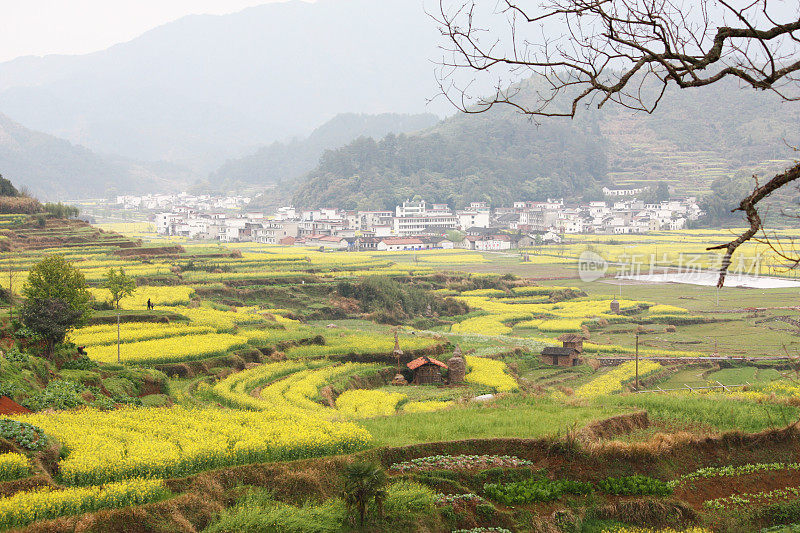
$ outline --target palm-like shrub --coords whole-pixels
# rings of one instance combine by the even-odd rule
[[[359,524],[363,527],[367,511],[371,502],[375,504],[379,517],[382,509],[382,504],[386,496],[387,475],[380,465],[370,463],[353,463],[346,466],[343,473],[344,481],[344,488],[343,497],[349,513],[357,511],[359,518]]]

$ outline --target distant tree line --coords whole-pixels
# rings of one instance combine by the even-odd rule
[[[533,128],[525,119],[512,113],[500,116],[469,117],[469,122],[459,117],[441,124],[424,135],[389,135],[378,141],[371,138],[361,138],[337,150],[329,150],[324,153],[317,168],[308,175],[295,194],[294,203],[305,207],[332,205],[347,209],[389,209],[418,193],[431,202],[446,203],[459,209],[474,201],[486,201],[496,205],[506,205],[519,200],[535,200],[579,194],[586,188],[605,181],[607,171],[606,154],[599,136],[590,128],[573,124],[556,124],[540,129]]]

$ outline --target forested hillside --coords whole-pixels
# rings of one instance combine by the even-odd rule
[[[603,181],[607,172],[605,151],[595,126],[565,122],[537,128],[525,118],[507,109],[498,109],[488,114],[457,116],[417,135],[390,135],[379,141],[363,137],[338,150],[328,151],[322,156],[318,168],[309,174],[300,185],[294,199],[296,205],[309,206],[334,205],[347,208],[388,208],[415,194],[420,194],[430,201],[447,202],[460,207],[474,200],[488,200],[500,205],[519,198],[528,199],[567,195],[586,186],[587,180],[593,183]]]

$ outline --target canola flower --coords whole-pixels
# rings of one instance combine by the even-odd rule
[[[622,364],[609,371],[602,374],[591,381],[581,386],[575,391],[575,395],[580,397],[591,398],[603,395],[611,394],[622,391],[624,384],[635,378],[635,361],[630,361]],[[640,379],[660,370],[663,368],[660,364],[650,361],[639,361],[639,373]]]
[[[700,395],[728,400],[762,403],[772,403],[793,405],[800,394],[800,386],[790,381],[776,380],[766,384],[757,384],[746,388],[714,389],[701,389],[674,391],[669,391],[671,395],[681,395],[685,394]],[[717,382],[709,382],[710,385],[717,385]]]
[[[612,322],[621,320],[618,315],[610,313],[611,299],[581,299],[555,303],[529,303],[515,302],[513,298],[493,298],[485,296],[470,295],[474,290],[462,293],[457,298],[474,309],[481,309],[490,315],[469,318],[451,326],[451,332],[462,334],[508,335],[513,331],[509,324],[516,321],[519,327],[526,328],[536,327],[543,332],[580,332],[584,324],[600,319]],[[619,300],[620,310],[631,310],[652,305],[648,302],[629,300]],[[539,294],[540,287],[528,287],[526,293]]]
[[[378,390],[350,389],[341,394],[336,401],[336,407],[339,412],[350,418],[372,418],[380,416],[389,416],[396,414],[397,404],[406,398],[405,394],[394,392],[389,392]]]
[[[690,312],[686,309],[681,307],[669,305],[662,304],[658,304],[650,307],[647,311],[652,315],[685,315]]]
[[[164,263],[154,263],[152,264],[132,264],[124,265],[123,267],[127,275],[134,278],[161,275],[172,274],[171,265]],[[83,273],[87,282],[101,282],[105,280],[108,270],[112,265],[106,266],[106,265],[89,268],[82,267],[80,263],[76,263],[76,267]]]
[[[285,351],[288,358],[320,357],[353,354],[365,354],[378,353],[391,354],[394,348],[394,337],[389,335],[374,334],[363,332],[357,333],[346,331],[342,333],[325,333],[325,345],[306,345],[292,347]],[[405,352],[430,348],[436,345],[438,341],[427,337],[402,335],[400,339],[400,345]]]
[[[0,498],[0,528],[18,527],[27,525],[37,520],[55,518],[61,516],[84,513],[104,509],[116,508],[147,503],[161,499],[167,496],[169,492],[160,479],[149,479],[135,478],[101,486],[75,487],[58,490],[47,487],[31,491],[19,492],[11,496]]]
[[[195,334],[203,334],[215,332],[214,328],[207,326],[191,326],[184,324],[170,324],[138,322],[120,324],[120,341],[125,343]],[[90,346],[116,344],[117,340],[117,324],[111,325],[95,325],[76,330],[70,334],[69,340],[79,346]]]
[[[338,413],[334,410],[316,401],[319,395],[319,389],[332,380],[346,380],[356,375],[377,371],[380,367],[376,365],[356,363],[332,364],[328,361],[302,361],[291,360],[265,364],[233,374],[211,387],[211,392],[226,403],[239,408],[287,413],[312,414],[335,419]],[[258,394],[252,394],[258,387],[263,387]]]
[[[488,315],[469,318],[459,323],[451,325],[451,332],[461,334],[475,334],[496,336],[497,335],[505,335],[511,332],[512,328],[507,326],[502,322],[503,318],[502,315]]]
[[[43,414],[39,413],[16,417],[17,420],[37,425],[64,445],[70,454],[59,462],[61,480],[68,485],[91,485],[135,477],[158,478],[181,476],[215,468],[259,462],[290,460],[329,454],[348,453],[365,447],[371,440],[370,434],[364,429],[350,422],[339,421],[333,422],[305,411],[294,409],[290,412],[280,409],[256,412],[213,408],[194,409],[177,406],[170,408],[124,408],[106,412],[90,409]]]
[[[9,481],[19,479],[28,476],[31,470],[31,463],[27,456],[17,453],[4,453],[0,455],[0,482],[5,481]]]
[[[580,243],[572,244],[540,247],[543,253],[562,254],[567,258],[577,259],[581,252],[587,249],[586,243],[591,243],[593,251],[601,255],[610,262],[627,262],[634,256],[649,263],[651,256],[661,265],[686,268],[687,256],[691,256],[693,266],[714,270],[720,267],[722,253],[709,252],[704,249],[708,240],[725,242],[739,230],[734,229],[726,230],[685,230],[670,232],[649,233],[645,235],[616,235],[605,239],[595,235],[573,235],[571,239]],[[754,275],[764,274],[779,275],[786,270],[779,267],[783,262],[767,244],[750,242],[742,246],[737,264]],[[796,238],[797,230],[779,231],[775,232],[778,238]]]
[[[402,411],[406,413],[422,413],[433,412],[449,408],[454,405],[454,401],[441,401],[431,400],[429,401],[414,401],[403,404]]]
[[[140,286],[134,291],[132,295],[123,297],[120,302],[121,309],[145,309],[147,304],[148,298],[155,306],[171,306],[188,305],[195,295],[193,287],[182,286]],[[93,288],[89,290],[96,300],[103,301],[111,301],[111,294],[109,290],[104,288]]]
[[[229,330],[233,329],[238,325],[251,325],[258,324],[264,321],[264,317],[253,312],[245,311],[225,311],[204,307],[193,308],[181,307],[175,307],[174,311],[190,319],[191,323],[195,325],[202,325],[214,327],[218,330]]]
[[[268,363],[235,373],[220,381],[211,387],[211,391],[214,395],[228,404],[239,408],[259,410],[269,409],[273,406],[259,397],[254,396],[250,393],[262,385],[268,384],[299,370],[307,369],[309,365],[303,362],[293,361],[282,361],[284,362]]]
[[[333,365],[296,372],[283,379],[266,386],[261,390],[260,397],[269,408],[287,412],[312,413],[323,416],[330,417],[336,417],[336,411],[313,400],[319,395],[319,389],[335,378],[341,378],[379,369],[378,365],[374,365],[358,363],[345,363],[340,365]]]
[[[539,323],[537,327],[541,332],[578,332],[582,331],[582,324],[588,320],[577,318],[579,319],[564,318],[558,319],[544,320]]]
[[[520,287],[515,287],[511,289],[513,294],[517,296],[540,296],[545,295],[549,296],[551,293],[564,290],[570,290],[579,291],[579,289],[575,287],[555,286],[522,286]]]
[[[506,372],[507,368],[505,362],[468,355],[465,358],[468,371],[465,378],[467,382],[487,386],[492,388],[498,392],[509,392],[518,390],[518,386],[514,378]]]
[[[696,357],[707,356],[707,354],[701,352],[681,350],[672,350],[652,348],[640,349],[640,356],[647,356],[683,357]],[[619,345],[603,345],[586,342],[584,342],[584,352],[595,353],[628,354],[634,354],[634,347],[626,347]]]
[[[247,345],[247,337],[240,335],[208,333],[209,334],[187,335],[177,336],[121,344],[121,361],[127,363],[158,363],[173,362],[197,359],[219,355],[224,355],[227,351]],[[117,345],[100,345],[92,347],[87,353],[91,359],[101,362],[115,362],[117,358]]]
[[[538,329],[538,326],[545,320],[541,319],[534,319],[530,320],[526,320],[515,323],[515,327],[519,328]]]
[[[124,222],[120,223],[105,223],[97,224],[94,226],[107,231],[119,233],[130,236],[149,235],[156,235],[156,229],[154,224],[149,222]]]

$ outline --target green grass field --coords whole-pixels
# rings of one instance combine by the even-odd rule
[[[489,438],[536,438],[548,436],[562,436],[568,432],[580,428],[594,420],[618,414],[626,409],[612,406],[571,406],[541,398],[508,397],[484,404],[477,403],[440,412],[407,414],[401,416],[387,417],[363,421],[363,425],[375,436],[375,444],[379,446],[398,446],[428,442]]]

